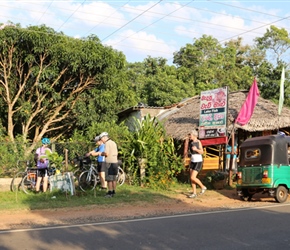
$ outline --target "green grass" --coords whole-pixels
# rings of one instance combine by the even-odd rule
[[[189,184],[177,184],[169,190],[163,191],[158,191],[147,188],[125,185],[117,188],[117,194],[112,198],[104,198],[105,192],[97,190],[85,193],[77,190],[76,195],[72,195],[57,191],[44,193],[34,194],[29,195],[22,192],[0,192],[0,211],[7,210],[27,210],[48,209],[74,207],[93,205],[98,205],[103,206],[114,204],[129,204],[133,205],[141,202],[144,203],[154,203],[161,200],[165,202],[171,200],[177,192],[176,190],[181,191],[185,191],[189,188]]]

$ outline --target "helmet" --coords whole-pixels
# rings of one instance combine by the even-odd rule
[[[281,131],[277,131],[279,132],[276,134],[280,135],[285,136],[285,133]]]
[[[100,141],[100,136],[96,136],[94,140],[96,142]]]
[[[44,138],[41,140],[42,144],[50,144],[50,139],[48,138]]]
[[[108,136],[108,133],[107,132],[103,132],[99,135],[100,139],[105,136]]]

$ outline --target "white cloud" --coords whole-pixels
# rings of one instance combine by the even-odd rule
[[[263,35],[266,30],[272,23],[278,27],[284,27],[289,30],[290,25],[287,19],[278,22],[274,21],[289,16],[290,3],[286,2],[279,5],[274,2],[257,1],[253,2],[235,1],[222,1],[218,2],[204,1],[193,1],[189,3],[184,1],[142,1],[87,1],[83,3],[79,1],[16,1],[2,1],[0,3],[0,23],[6,23],[10,20],[14,23],[20,23],[22,27],[45,24],[49,27],[73,37],[82,37],[94,34],[98,36],[103,43],[111,45],[115,49],[123,51],[129,61],[142,61],[146,56],[171,58],[173,53],[188,43],[192,43],[193,39],[201,37],[203,34],[210,35],[221,41],[242,36],[245,43],[250,43],[253,38]]]
[[[145,58],[149,55],[154,55],[151,57],[160,57],[169,58],[173,56],[173,51],[175,51],[176,47],[167,43],[167,42],[157,37],[153,34],[149,34],[143,31],[136,33],[131,30],[127,30],[121,34],[116,38],[107,40],[109,41],[104,43],[115,48],[118,50],[122,51],[128,56],[132,57]]]

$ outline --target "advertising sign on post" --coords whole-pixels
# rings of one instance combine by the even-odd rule
[[[226,132],[227,124],[227,111],[228,95],[228,91],[227,87],[222,87],[224,88],[220,88],[201,92],[200,99],[200,108],[199,131],[199,138],[202,139],[208,138],[225,137],[227,136]]]

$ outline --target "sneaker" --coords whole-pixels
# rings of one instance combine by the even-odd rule
[[[105,196],[106,198],[110,198],[114,196],[113,195],[111,191],[107,192]]]
[[[192,194],[187,197],[189,198],[196,198],[198,196],[196,194]]]
[[[112,194],[107,194],[103,197],[110,198],[114,197],[113,196]]]
[[[203,189],[202,187],[200,194],[204,194],[207,189],[205,186]]]

